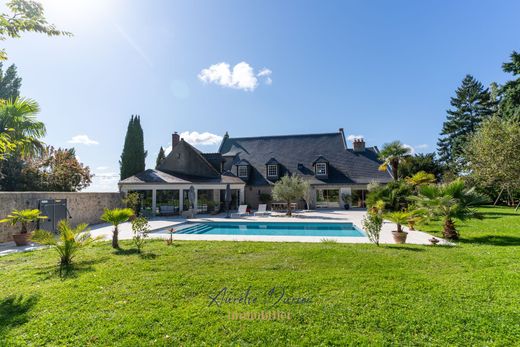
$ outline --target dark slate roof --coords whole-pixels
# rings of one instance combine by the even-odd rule
[[[204,158],[218,171],[220,172],[221,168],[221,164],[225,161],[221,154],[219,153],[201,153]]]
[[[320,155],[316,160],[314,160],[312,164],[315,165],[317,163],[329,163],[329,160],[328,160],[324,157]]]
[[[280,163],[273,157],[271,158],[264,164],[269,165],[275,165]]]
[[[226,173],[216,178],[210,178],[190,176],[171,173],[169,173],[157,170],[149,169],[119,182],[121,184],[134,184],[153,183],[162,184],[160,183],[169,184],[181,184],[204,183],[219,183],[223,184],[244,183],[241,179],[230,173]]]
[[[237,166],[239,166],[252,165],[249,163],[250,162],[244,159],[240,159],[242,160],[238,160],[235,164]]]
[[[377,147],[368,147],[362,152],[355,152],[351,149],[346,149],[344,138],[341,132],[336,133],[256,137],[242,138],[224,138],[219,150],[221,154],[225,157],[231,154],[235,155],[234,161],[225,161],[225,169],[236,173],[236,163],[240,160],[247,160],[252,166],[251,174],[247,183],[253,185],[267,185],[272,183],[266,176],[266,164],[272,159],[279,163],[280,176],[289,173],[300,174],[312,184],[365,184],[374,181],[383,183],[391,181],[391,177],[388,172],[382,172],[378,170],[380,163],[377,158]],[[317,178],[314,174],[313,162],[321,156],[329,161],[328,178]]]

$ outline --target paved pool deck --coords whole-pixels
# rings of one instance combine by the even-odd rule
[[[196,218],[188,219],[177,217],[153,217],[149,222],[152,231],[149,238],[166,239],[170,238],[169,233],[158,233],[159,230],[178,227],[187,222],[195,223],[214,222],[251,222],[256,221],[285,222],[334,223],[349,222],[362,229],[362,219],[366,214],[366,210],[335,210],[303,211],[296,212],[293,217],[288,217],[281,213],[273,213],[269,216],[249,216],[237,218],[225,218],[225,214],[213,215],[197,215]],[[322,242],[326,240],[333,240],[339,243],[370,243],[367,237],[348,237],[282,236],[240,235],[174,234],[172,238],[176,240],[239,241],[278,242]],[[406,244],[431,245],[430,240],[433,236],[427,233],[419,231],[411,231],[406,227],[402,228],[409,232]],[[0,256],[18,252],[30,251],[43,247],[36,244],[24,247],[16,247],[13,242],[0,244]],[[113,227],[108,224],[98,224],[91,226],[91,235],[107,240],[111,240]],[[380,239],[380,244],[395,244],[391,232],[396,229],[396,224],[385,221],[381,232]],[[119,236],[120,240],[132,239],[131,224],[127,222],[119,225]],[[437,237],[440,245],[454,245],[452,243]]]
[[[179,227],[186,222],[194,223],[215,222],[258,222],[267,221],[272,222],[319,223],[334,223],[349,222],[362,229],[362,219],[366,214],[366,210],[321,210],[317,211],[303,211],[295,213],[293,217],[288,217],[281,213],[274,213],[270,216],[249,216],[237,218],[225,218],[225,214],[213,215],[198,215],[193,219],[156,217],[150,220],[151,229],[157,231],[162,229]],[[326,240],[333,240],[339,243],[367,243],[371,242],[365,237],[284,236],[242,235],[178,234],[174,234],[172,238],[176,240],[207,240],[230,241],[299,242],[322,242]],[[406,243],[412,244],[431,245],[430,240],[433,236],[427,233],[419,231],[411,231],[406,227],[402,228],[409,233]],[[395,244],[391,232],[396,229],[396,225],[385,220],[380,237],[380,244]],[[107,239],[111,239],[112,227],[107,225],[92,227],[92,234]],[[120,239],[132,239],[131,226],[128,222],[120,226]],[[170,238],[169,233],[161,233],[153,232],[149,234],[151,238],[159,238],[166,239]],[[440,240],[439,244],[451,245],[453,244],[441,238],[435,237]]]

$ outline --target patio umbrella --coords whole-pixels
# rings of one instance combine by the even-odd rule
[[[226,187],[225,196],[224,201],[225,199],[226,214],[226,218],[230,218],[230,213],[229,209],[232,198],[230,184],[227,184]]]
[[[191,209],[194,209],[195,195],[195,190],[193,186],[190,186],[189,192],[188,194],[189,204]]]

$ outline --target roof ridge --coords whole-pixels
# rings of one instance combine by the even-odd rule
[[[332,132],[328,133],[315,133],[299,134],[295,134],[275,135],[256,136],[246,137],[229,137],[229,139],[234,140],[252,139],[271,138],[292,137],[307,137],[314,136],[335,135],[342,135],[338,132]]]

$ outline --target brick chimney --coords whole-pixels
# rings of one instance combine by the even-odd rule
[[[353,142],[353,146],[354,152],[364,152],[365,150],[365,142],[363,138],[355,138]]]
[[[176,146],[175,145],[179,143],[180,141],[180,135],[176,132],[175,131],[172,135],[172,148]]]

